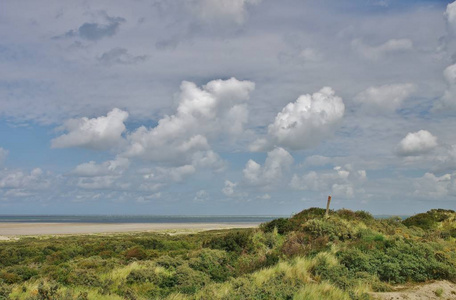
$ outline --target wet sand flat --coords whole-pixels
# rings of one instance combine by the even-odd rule
[[[171,230],[182,231],[199,231],[220,229],[243,228],[249,228],[256,227],[260,224],[250,223],[5,223],[0,223],[0,237],[32,235],[63,235],[68,234],[72,235],[77,234],[113,233],[136,232],[155,232]]]

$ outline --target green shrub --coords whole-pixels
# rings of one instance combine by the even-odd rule
[[[127,276],[126,280],[127,284],[142,283],[150,283],[157,284],[160,282],[160,278],[156,274],[154,270],[149,268],[148,269],[144,269],[132,270]]]
[[[210,282],[210,277],[206,274],[202,272],[193,269],[186,265],[182,265],[177,268],[175,273],[176,285],[177,289],[181,292],[187,294],[192,294],[194,293]]]
[[[338,219],[325,219],[327,220],[319,219],[311,219],[306,222],[303,227],[304,231],[309,233],[314,237],[321,237],[326,236],[332,241],[339,240],[343,241],[359,237],[359,231],[349,226],[345,222]]]
[[[136,246],[135,247],[128,249],[125,253],[125,258],[129,260],[133,259],[142,260],[147,258],[147,254],[142,247]]]
[[[92,286],[99,286],[101,285],[101,281],[96,271],[92,270],[78,269],[73,269],[69,274],[67,278],[66,283],[70,284],[71,285]]]
[[[287,218],[279,218],[263,224],[261,224],[260,228],[265,232],[273,232],[276,227],[279,234],[284,234],[289,232],[293,229],[290,220]]]
[[[22,281],[21,277],[18,275],[14,273],[7,272],[3,272],[1,273],[0,274],[0,280],[8,284],[12,284],[17,283]]]
[[[408,227],[415,226],[427,230],[436,228],[438,223],[446,220],[452,217],[453,219],[455,216],[455,212],[452,210],[437,209],[433,209],[425,213],[421,213],[408,218],[403,221],[403,224]]]
[[[222,282],[228,279],[229,277],[234,275],[234,269],[231,265],[232,263],[229,258],[226,252],[221,250],[203,249],[198,254],[196,257],[189,260],[189,265],[192,269],[203,272],[209,275],[211,279],[217,282]]]
[[[11,286],[0,283],[0,300],[3,300],[10,299],[9,296],[12,290],[12,288]]]
[[[160,257],[156,260],[155,261],[158,266],[161,266],[167,269],[171,269],[172,268],[174,269],[183,264],[185,262],[180,258],[176,257],[176,258],[171,257],[167,255],[165,255]]]
[[[213,238],[204,244],[205,247],[209,247],[215,249],[226,250],[224,251],[240,253],[244,251],[249,251],[251,247],[252,234],[251,231],[239,230],[231,231],[227,233],[222,236],[217,236]]]

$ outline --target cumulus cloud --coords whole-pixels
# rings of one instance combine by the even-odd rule
[[[199,190],[195,195],[194,199],[192,199],[196,202],[204,202],[208,200],[209,198],[209,193],[205,190]]]
[[[129,157],[137,157],[149,161],[163,164],[186,165],[221,168],[223,164],[217,154],[211,150],[209,140],[214,140],[222,138],[234,138],[242,134],[244,125],[247,120],[248,112],[246,103],[249,98],[249,94],[254,88],[254,83],[247,81],[242,81],[233,78],[226,80],[214,80],[200,88],[193,83],[184,81],[181,86],[177,111],[174,115],[166,116],[159,121],[157,126],[149,129],[143,126],[128,135],[129,145],[125,155]]]
[[[418,178],[414,181],[414,195],[419,197],[432,198],[441,198],[449,195],[456,196],[456,178],[455,174],[445,174],[441,176],[437,176],[431,173],[425,173],[422,177]]]
[[[431,159],[433,160],[433,164],[432,171],[435,172],[442,172],[456,169],[456,145],[443,145],[443,146],[439,148],[437,152],[439,152]]]
[[[322,60],[322,54],[316,50],[312,48],[306,47],[299,53],[298,57],[306,62],[318,62]]]
[[[93,161],[81,164],[77,166],[71,171],[69,175],[75,178],[70,178],[70,184],[73,184],[83,189],[94,190],[113,188],[118,189],[125,189],[130,187],[131,182],[125,181],[125,179],[120,180],[123,173],[128,169],[130,162],[127,158],[117,157],[113,160],[109,160],[99,164]]]
[[[436,102],[434,106],[434,110],[437,111],[456,110],[456,63],[447,67],[444,71],[444,77],[447,84],[447,88],[445,91],[443,96]]]
[[[354,197],[355,193],[362,191],[362,185],[367,179],[367,175],[365,170],[356,170],[350,165],[346,165],[344,166],[336,166],[331,170],[311,171],[301,176],[295,174],[292,179],[290,185],[293,188],[299,190],[307,190],[325,193],[331,193],[331,195],[347,198],[351,198]]]
[[[83,177],[91,177],[111,175],[119,175],[123,173],[128,167],[130,163],[128,159],[119,157],[118,156],[115,160],[111,160],[98,164],[92,161],[78,165],[70,174],[73,175]]]
[[[167,180],[171,180],[177,182],[179,182],[196,172],[196,170],[195,166],[191,165],[185,165],[181,166],[172,168],[164,168],[160,167],[156,169],[158,173],[156,179]]]
[[[405,138],[402,139],[398,145],[396,150],[399,155],[406,156],[415,156],[427,153],[431,151],[437,147],[437,138],[428,131],[424,130],[420,130],[420,131],[407,134]]]
[[[124,48],[117,47],[103,53],[101,56],[97,57],[97,60],[101,63],[105,65],[110,66],[116,64],[134,64],[145,60],[147,56],[143,55],[139,56],[135,56],[129,53],[128,54],[128,50]]]
[[[257,140],[251,147],[252,150],[258,150],[272,142],[273,144],[295,150],[309,148],[317,145],[325,138],[331,135],[338,126],[343,117],[345,108],[344,104],[341,98],[336,95],[332,88],[328,87],[324,87],[320,91],[313,94],[302,95],[294,102],[288,104],[276,117],[274,123],[270,124],[268,128],[268,133],[272,140],[268,142],[264,139]]]
[[[29,172],[29,173],[22,170],[10,170],[6,169],[0,170],[0,191],[4,191],[4,198],[17,197],[26,197],[31,196],[39,192],[42,192],[49,189],[52,183],[52,176],[43,172],[41,168],[36,168]]]
[[[404,100],[408,98],[416,89],[416,85],[409,83],[404,84],[395,84],[378,86],[374,87],[370,87],[364,91],[360,93],[355,97],[355,101],[360,103],[369,110],[377,112],[381,111],[388,112],[392,112],[400,108]]]
[[[235,194],[235,189],[238,184],[230,181],[229,180],[225,180],[224,187],[222,190],[223,194],[227,196],[231,196]]]
[[[382,44],[376,46],[372,46],[365,44],[361,39],[356,39],[352,41],[352,48],[359,54],[363,57],[370,60],[377,60],[388,54],[393,53],[408,51],[413,50],[413,42],[408,39],[391,39]]]
[[[78,29],[74,30],[70,30],[64,34],[60,36],[55,37],[54,39],[68,38],[77,37],[88,40],[92,41],[96,41],[106,37],[111,37],[116,34],[119,28],[121,23],[125,22],[125,19],[121,17],[111,17],[103,13],[104,17],[104,23],[85,23],[81,25]]]
[[[262,166],[253,160],[249,160],[246,165],[243,171],[244,178],[247,184],[254,185],[261,185],[276,184],[282,179],[283,173],[289,169],[293,162],[293,158],[285,149],[278,147],[268,153],[265,162],[264,166]]]
[[[237,24],[243,24],[247,15],[247,7],[253,5],[259,4],[263,0],[197,0],[193,7],[193,9],[199,19],[205,22],[233,22]]]
[[[80,188],[84,189],[93,190],[98,190],[111,189],[113,188],[117,178],[116,176],[98,176],[94,177],[84,177],[78,178],[76,185]]]
[[[264,194],[260,196],[258,196],[258,199],[267,200],[271,199],[271,196],[267,193]]]
[[[122,133],[126,130],[124,122],[128,117],[128,112],[115,108],[105,116],[90,119],[86,117],[78,119],[71,119],[65,122],[63,129],[68,132],[52,140],[52,148],[59,148],[80,147],[98,150],[105,150],[110,148],[119,144],[122,139]]]
[[[456,32],[456,1],[448,4],[445,12],[445,16],[450,27],[453,31],[454,32]]]
[[[9,153],[9,151],[1,147],[0,148],[0,165],[2,165]]]

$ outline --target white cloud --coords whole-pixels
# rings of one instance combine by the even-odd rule
[[[62,127],[68,132],[52,140],[52,147],[57,148],[80,147],[99,150],[106,150],[114,146],[118,146],[122,139],[122,133],[126,130],[124,122],[128,117],[128,113],[119,109],[115,108],[105,116],[90,119],[86,117],[78,119],[69,119]]]
[[[316,50],[312,48],[306,47],[299,53],[298,57],[306,62],[319,62],[321,61],[323,57],[321,53]]]
[[[38,194],[42,193],[50,188],[52,184],[53,178],[50,174],[43,172],[40,168],[36,168],[28,173],[21,170],[12,170],[6,169],[0,170],[0,192],[4,190],[4,195],[5,199],[12,197],[29,197]]]
[[[205,190],[199,190],[195,195],[194,199],[192,199],[196,202],[204,202],[208,200],[209,198],[209,193]]]
[[[373,60],[377,60],[390,53],[409,51],[413,49],[413,42],[408,39],[391,39],[382,44],[375,46],[371,46],[366,44],[359,39],[352,40],[352,46],[354,50],[367,59]]]
[[[168,180],[172,180],[176,182],[179,182],[196,172],[196,170],[195,166],[191,165],[184,165],[179,167],[171,168],[163,168],[161,167],[157,168],[158,174],[158,175],[157,179]]]
[[[437,147],[437,138],[428,131],[424,130],[420,130],[420,131],[406,134],[406,137],[401,140],[397,147],[397,154],[404,156],[415,156],[427,153],[431,151]]]
[[[366,108],[372,111],[376,112],[383,111],[388,112],[392,112],[400,108],[404,100],[408,98],[416,89],[416,85],[409,83],[404,84],[395,84],[371,87],[360,93],[355,97],[355,101],[359,102]]]
[[[90,190],[107,189],[111,188],[116,189],[127,189],[131,187],[131,183],[128,178],[122,178],[123,173],[128,169],[130,162],[127,158],[117,157],[113,160],[109,160],[99,164],[93,161],[81,164],[75,167],[70,173],[71,177],[68,183],[84,189]]]
[[[113,188],[118,176],[98,176],[94,177],[81,177],[77,179],[77,181],[76,186],[77,186],[83,189],[94,190],[105,189],[109,189]]]
[[[229,180],[225,180],[225,184],[223,189],[222,190],[223,194],[227,196],[233,196],[235,193],[235,189],[238,184],[230,181]]]
[[[151,200],[160,199],[162,197],[162,193],[161,192],[157,192],[149,195],[144,196],[140,196],[135,200],[139,203],[149,203],[153,201]]]
[[[1,147],[0,148],[0,165],[2,165],[9,153],[9,151]]]
[[[345,165],[344,167],[338,166],[331,170],[311,171],[301,176],[295,174],[292,179],[290,185],[293,188],[299,190],[306,190],[315,191],[323,193],[329,193],[332,195],[347,198],[353,198],[357,192],[363,191],[362,186],[367,179],[367,175],[365,170],[356,170],[350,165]]]
[[[264,194],[260,196],[258,196],[258,198],[263,200],[267,200],[271,199],[271,196],[267,193]]]
[[[324,87],[320,91],[313,94],[302,95],[294,102],[288,104],[276,117],[274,123],[270,124],[268,128],[268,133],[273,139],[272,143],[295,150],[309,148],[317,145],[325,138],[331,135],[338,126],[344,114],[345,107],[341,98],[336,96],[332,88],[328,87]],[[256,145],[265,145],[266,141],[258,140]]]
[[[83,177],[91,177],[111,175],[119,175],[123,173],[127,169],[129,165],[129,160],[125,158],[118,157],[114,160],[111,160],[104,162],[101,164],[97,164],[93,161],[92,161],[78,165],[71,173],[73,175]]]
[[[450,195],[456,196],[456,178],[455,174],[446,174],[439,177],[431,173],[426,173],[422,177],[415,180],[413,186],[414,184],[414,195],[419,197],[432,198],[441,198]]]
[[[444,77],[447,84],[447,88],[445,91],[443,96],[435,103],[434,108],[435,111],[456,110],[456,63],[447,67],[444,71]]]
[[[282,179],[283,173],[289,169],[293,162],[293,158],[285,149],[281,148],[276,148],[270,152],[269,151],[263,167],[261,165],[252,160],[248,161],[243,171],[244,177],[247,183],[253,185],[261,185],[276,184]]]
[[[196,14],[202,21],[209,22],[233,22],[239,24],[244,23],[247,13],[246,7],[249,5],[255,5],[261,2],[261,0],[198,0],[193,8]]]
[[[445,171],[454,170],[456,169],[456,145],[442,145],[442,146],[438,148],[437,155],[435,155],[432,159],[433,166],[432,169],[433,172],[441,172]]]
[[[456,1],[448,4],[445,12],[445,16],[449,25],[452,30],[456,31]]]
[[[176,114],[162,118],[156,127],[148,129],[144,127],[139,128],[127,137],[130,144],[124,155],[130,157],[137,157],[150,161],[164,164],[169,163],[176,165],[191,165],[204,167],[223,168],[223,163],[216,153],[212,151],[208,141],[224,138],[235,138],[243,133],[243,127],[247,120],[248,113],[246,103],[249,98],[249,94],[254,88],[254,83],[247,81],[242,81],[232,78],[227,80],[214,80],[205,85],[201,89],[193,83],[184,81],[181,86],[181,90]]]

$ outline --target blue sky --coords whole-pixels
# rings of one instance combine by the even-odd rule
[[[332,195],[334,207],[369,211],[375,214],[411,214],[438,207],[456,208],[456,47],[456,5],[448,1],[304,1],[242,0],[104,1],[1,1],[0,6],[0,184],[0,214],[291,214],[312,206],[324,206],[327,195]]]

